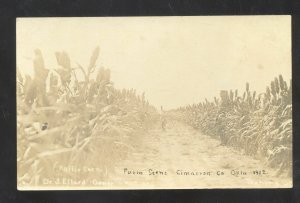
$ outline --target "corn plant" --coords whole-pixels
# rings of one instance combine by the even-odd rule
[[[17,69],[17,142],[18,186],[33,186],[40,185],[43,177],[70,177],[69,173],[58,172],[53,169],[58,165],[67,165],[95,167],[100,168],[99,178],[104,179],[110,177],[108,171],[113,171],[115,163],[125,158],[132,149],[131,141],[138,131],[147,130],[147,125],[151,123],[156,114],[155,108],[149,104],[144,95],[140,96],[136,94],[135,90],[121,90],[115,89],[110,79],[110,69],[96,67],[100,50],[98,46],[93,52],[88,67],[83,67],[78,63],[75,68],[71,66],[71,60],[66,52],[56,52],[55,55],[59,68],[49,70],[44,63],[42,52],[38,49],[34,51],[35,56],[33,62],[34,76],[27,75],[22,76],[21,70]],[[78,80],[78,71],[83,75],[83,80]],[[96,178],[88,176],[79,178]]]
[[[214,137],[220,139],[223,145],[229,146],[241,151],[246,154],[254,156],[264,160],[266,165],[273,167],[278,169],[277,175],[281,174],[285,171],[291,176],[292,161],[291,157],[292,151],[292,91],[291,82],[288,84],[280,74],[270,84],[264,93],[257,95],[256,91],[251,91],[249,83],[246,83],[245,91],[240,96],[237,90],[233,91],[221,90],[219,98],[215,97],[213,102],[206,101],[201,103],[178,108],[172,112],[180,115],[180,119],[197,129],[201,130],[203,133]]]

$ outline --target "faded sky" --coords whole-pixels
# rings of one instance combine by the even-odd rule
[[[101,50],[97,65],[111,69],[112,80],[117,88],[134,88],[140,93],[145,92],[148,101],[158,107],[162,105],[167,109],[202,101],[206,98],[210,99],[219,95],[219,91],[223,89],[235,89],[244,90],[246,81],[250,82],[250,89],[262,92],[274,77],[282,74],[285,79],[291,79],[291,39],[290,16],[244,16],[228,17],[221,16],[217,17],[163,17],[91,18],[17,18],[17,65],[24,73],[32,74],[32,64],[33,50],[38,47],[42,51],[47,68],[57,68],[54,51],[66,51],[73,62],[77,62],[84,66],[88,64],[90,56],[94,48],[99,45]]]

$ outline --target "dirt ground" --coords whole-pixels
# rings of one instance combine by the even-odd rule
[[[113,183],[112,188],[134,188],[138,189],[157,188],[223,188],[265,188],[288,187],[292,187],[292,182],[291,178],[285,177],[276,177],[276,170],[265,167],[262,163],[263,162],[242,154],[230,148],[221,145],[219,140],[207,136],[182,123],[175,121],[168,121],[166,129],[162,129],[159,123],[145,135],[141,135],[135,145],[132,154],[125,160],[117,164],[115,168],[115,173],[109,177]]]

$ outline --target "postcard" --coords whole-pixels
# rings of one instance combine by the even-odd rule
[[[183,189],[244,188],[292,188],[292,123],[291,48],[291,16],[282,15],[266,16],[200,16],[150,17],[78,17],[16,18],[16,44],[17,150],[17,185],[19,190],[76,190]]]

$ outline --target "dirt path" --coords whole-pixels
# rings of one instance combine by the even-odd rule
[[[132,154],[128,159],[117,164],[115,168],[116,172],[112,178],[114,183],[115,187],[124,187],[124,183],[129,188],[226,188],[241,188],[262,187],[266,188],[279,187],[287,187],[291,186],[291,181],[287,178],[274,176],[276,172],[274,170],[264,167],[262,163],[254,158],[243,155],[227,147],[220,145],[220,141],[204,135],[184,124],[175,121],[171,122],[169,120],[167,128],[164,132],[158,124],[146,134],[142,136],[140,141],[134,146],[135,149]]]

